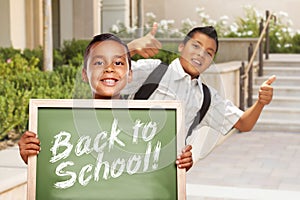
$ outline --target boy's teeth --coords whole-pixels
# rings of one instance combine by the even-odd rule
[[[194,59],[193,61],[200,65],[202,63],[199,61]]]
[[[114,83],[116,81],[112,79],[105,79],[104,82],[109,83]]]

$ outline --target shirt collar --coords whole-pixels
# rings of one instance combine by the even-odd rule
[[[190,77],[189,78],[191,77],[184,71],[182,66],[181,65],[179,58],[177,58],[171,62],[170,66],[175,73],[174,74],[174,80],[178,80],[183,79],[186,77]]]
[[[178,80],[183,79],[187,77],[190,79],[191,78],[190,75],[185,72],[180,62],[179,58],[177,58],[171,62],[170,66],[173,70],[173,71],[177,73],[174,73],[174,80]],[[202,85],[201,74],[197,79],[198,84],[201,85]]]

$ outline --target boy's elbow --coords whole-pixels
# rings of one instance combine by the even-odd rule
[[[234,126],[234,128],[238,129],[240,132],[248,132],[252,130],[254,126],[253,124],[253,126],[250,124],[244,121],[244,122],[240,119]]]
[[[247,132],[251,131],[253,127],[241,127],[243,128],[239,128],[237,129],[241,132]]]

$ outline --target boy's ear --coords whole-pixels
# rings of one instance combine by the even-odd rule
[[[84,67],[82,70],[82,79],[84,82],[88,82],[88,80],[86,70]]]
[[[128,82],[129,84],[132,80],[132,78],[133,74],[131,68],[128,73]]]
[[[183,48],[184,48],[184,44],[181,42],[178,47],[178,51],[181,52],[182,52]]]

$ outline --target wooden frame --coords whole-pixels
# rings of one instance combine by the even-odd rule
[[[85,100],[63,99],[30,99],[29,116],[29,130],[33,132],[38,133],[38,128],[39,110],[44,108],[57,109],[72,109],[76,108],[83,109],[126,109],[140,110],[147,109],[158,109],[162,110],[167,109],[174,110],[176,113],[176,123],[175,121],[177,131],[176,136],[176,143],[175,147],[177,155],[181,153],[181,151],[185,144],[185,134],[184,115],[182,107],[180,102],[176,101],[163,101],[155,100],[151,101],[137,100]],[[36,191],[37,169],[38,161],[37,156],[31,156],[28,160],[28,179],[27,200],[36,200]],[[182,200],[186,200],[186,189],[185,170],[176,168],[177,178],[177,199]],[[43,137],[42,135],[38,135],[39,138]],[[44,151],[43,146],[43,142],[41,146]]]

